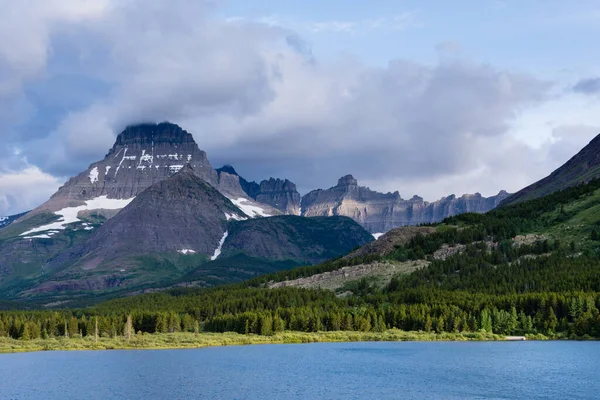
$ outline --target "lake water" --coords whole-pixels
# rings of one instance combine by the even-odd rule
[[[439,343],[403,342],[399,343],[355,343],[245,346],[183,350],[48,352],[13,354],[0,354],[0,399],[276,399],[280,400],[295,399],[600,399],[600,342],[461,342]]]

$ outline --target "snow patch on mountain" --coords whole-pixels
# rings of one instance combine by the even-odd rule
[[[181,249],[183,250],[178,250],[178,254],[179,253],[183,255],[194,254],[196,253],[196,251],[189,249]]]
[[[79,212],[85,211],[102,209],[111,210],[116,210],[121,209],[128,205],[134,198],[126,199],[108,199],[107,196],[101,196],[90,200],[87,200],[85,205],[74,207],[68,207],[55,212],[55,214],[61,217],[58,221],[37,227],[23,233],[19,236],[27,236],[33,233],[42,232],[53,230],[65,230],[67,225],[81,221],[78,217]]]
[[[383,233],[373,233],[372,235],[376,240],[383,235],[385,234]]]
[[[185,165],[171,165],[170,167],[169,165],[170,172],[175,173],[179,172],[184,166]]]
[[[211,258],[211,261],[213,261],[217,259],[221,253],[221,250],[224,243],[228,235],[228,232],[226,231],[220,241],[218,246],[213,255]]]
[[[232,219],[238,221],[248,220],[247,219],[247,218],[239,216],[240,215],[224,213],[228,221]]]
[[[98,176],[99,178],[99,172],[98,167],[95,167],[90,171],[89,176],[90,182],[93,184],[98,182],[99,181]]]
[[[263,217],[270,217],[270,214],[266,213],[264,209],[256,205],[251,203],[248,199],[241,197],[236,199],[228,198],[232,203],[245,213],[248,217],[254,218],[258,216]]]

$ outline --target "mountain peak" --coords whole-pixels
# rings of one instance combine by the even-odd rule
[[[120,146],[150,145],[169,144],[196,144],[192,135],[175,124],[167,122],[159,123],[144,123],[127,126],[116,138],[115,147]]]
[[[216,171],[219,173],[224,172],[232,175],[239,176],[239,175],[232,165],[226,164],[222,167],[217,169]]]
[[[354,186],[358,186],[358,182],[357,181],[351,174],[344,176],[339,179],[338,182],[337,186],[340,187]]]

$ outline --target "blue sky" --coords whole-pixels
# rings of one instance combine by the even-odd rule
[[[404,1],[382,0],[353,2],[340,0],[326,1],[309,0],[303,2],[281,1],[227,1],[219,14],[224,17],[238,16],[257,20],[272,21],[283,26],[294,26],[312,44],[315,54],[320,58],[335,57],[341,53],[353,54],[368,63],[384,65],[391,59],[400,57],[428,63],[435,62],[438,56],[436,49],[439,45],[448,42],[453,43],[474,59],[488,63],[526,70],[536,69],[542,73],[556,74],[566,69],[586,70],[599,63],[600,53],[589,50],[596,46],[596,38],[600,31],[600,4],[596,1],[584,1],[568,2],[559,0],[501,1]]]
[[[247,179],[260,180],[271,176],[288,178],[297,183],[301,193],[334,185],[338,177],[351,173],[362,183],[380,191],[399,191],[406,199],[417,193],[430,201],[451,193],[480,192],[488,196],[502,189],[514,191],[550,173],[600,132],[600,52],[595,51],[600,33],[600,4],[596,1],[359,1],[325,1],[61,0],[0,1],[5,17],[0,32],[0,214],[10,214],[37,206],[66,180],[103,156],[125,125],[142,121],[170,120],[190,131],[215,167],[229,162]]]

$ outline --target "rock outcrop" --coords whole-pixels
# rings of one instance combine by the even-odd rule
[[[487,198],[478,193],[459,197],[452,195],[433,202],[426,202],[421,197],[415,196],[408,200],[403,200],[398,191],[391,193],[380,193],[358,185],[357,180],[350,174],[339,179],[338,184],[330,189],[312,191],[302,197],[301,207],[303,216],[329,216],[340,215],[350,217],[372,233],[386,232],[397,227],[427,223],[439,222],[447,217],[461,213],[469,212],[484,213],[494,208],[503,200],[510,195],[502,190],[498,195]]]
[[[260,184],[253,181],[249,182],[239,175],[231,165],[226,165],[217,170],[220,179],[231,179],[230,177],[235,176],[238,178],[239,186],[247,196],[261,204],[269,205],[285,214],[292,215],[300,215],[300,207],[301,197],[294,183],[286,179],[272,178],[260,182]]]

